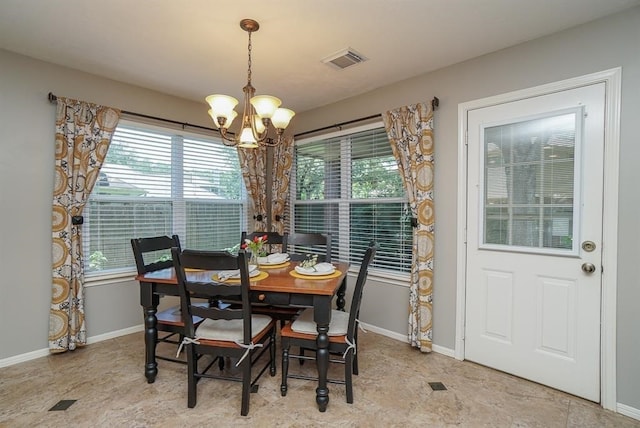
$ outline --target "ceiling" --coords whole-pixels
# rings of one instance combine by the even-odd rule
[[[241,19],[252,18],[260,22],[260,30],[252,35],[252,80],[258,94],[271,94],[281,98],[285,107],[301,112],[481,55],[565,29],[640,4],[640,0],[273,0],[266,1],[236,0],[102,0],[0,0],[0,48],[109,78],[204,103],[204,97],[212,93],[223,93],[241,99],[247,72],[247,34],[238,26]],[[366,62],[341,70],[322,63],[323,59],[350,46],[367,58]]]

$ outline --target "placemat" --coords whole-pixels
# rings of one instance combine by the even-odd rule
[[[235,283],[237,284],[241,282],[241,278],[231,278],[224,281],[220,281],[218,278],[217,272],[216,274],[212,275],[212,279],[216,281],[227,283]],[[253,277],[249,278],[251,283],[252,282],[262,280],[268,277],[270,275],[266,272],[260,271],[260,274],[257,275]]]
[[[285,267],[290,265],[290,261],[287,261],[282,263],[274,265],[265,265],[261,264],[258,266],[262,269],[273,269]]]

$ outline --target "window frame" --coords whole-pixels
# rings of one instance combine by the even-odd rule
[[[376,204],[378,200],[384,203],[403,203],[408,205],[409,201],[405,190],[403,197],[373,198],[351,198],[351,180],[344,182],[345,172],[350,178],[351,161],[350,150],[346,151],[342,142],[340,148],[341,163],[340,168],[341,174],[340,199],[335,198],[318,200],[296,200],[297,190],[297,167],[295,153],[290,178],[289,200],[290,212],[288,226],[289,231],[295,232],[296,204],[302,203],[310,205],[315,204],[337,204],[340,211],[344,210],[348,213],[352,205],[360,203]],[[382,119],[367,124],[325,133],[318,133],[312,136],[295,140],[295,147],[320,141],[344,137],[345,139],[352,135],[376,129],[385,128]],[[372,266],[369,270],[369,277],[377,281],[408,288],[411,272],[396,271]],[[340,260],[349,260],[349,234],[341,234],[337,246]],[[342,223],[350,215],[340,215],[340,230],[350,230],[350,223],[348,228],[343,228]],[[354,274],[358,272],[359,266],[350,262],[350,273]]]
[[[185,196],[182,192],[182,182],[184,178],[184,151],[181,146],[189,139],[206,140],[211,143],[223,145],[222,138],[202,131],[202,132],[186,130],[181,127],[167,123],[158,124],[156,121],[138,120],[123,116],[116,127],[131,128],[152,133],[157,133],[171,138],[171,154],[172,158],[171,179],[172,183],[179,183],[172,190],[172,194],[178,189],[181,193],[177,197],[174,193],[169,199],[174,207],[182,207],[183,213],[177,213],[172,209],[173,233],[184,237],[187,229],[187,202],[194,199]],[[110,269],[105,271],[97,271],[89,272],[85,270],[85,286],[96,286],[130,281],[137,273],[135,262],[132,266],[128,267]],[[242,175],[240,173],[240,185],[241,199],[237,200],[242,204],[242,217],[240,221],[244,230],[248,226],[249,218],[250,203]],[[89,237],[83,233],[83,257],[85,266],[88,266],[89,259],[88,248]],[[180,168],[173,168],[176,164]],[[180,156],[176,160],[174,156]]]

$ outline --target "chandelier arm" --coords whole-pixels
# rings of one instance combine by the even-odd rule
[[[227,133],[226,129],[223,127],[219,128],[219,129],[223,144],[227,146],[235,146],[239,143],[238,142],[234,134],[230,134],[233,136],[228,136]]]

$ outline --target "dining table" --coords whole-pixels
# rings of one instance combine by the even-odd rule
[[[345,303],[346,279],[349,264],[342,262],[333,263],[336,269],[334,273],[329,275],[302,275],[294,269],[300,262],[288,261],[277,265],[267,266],[259,265],[262,274],[250,279],[250,298],[252,302],[269,305],[314,308],[314,320],[317,326],[317,351],[316,355],[318,378],[316,393],[316,401],[320,412],[325,412],[329,401],[329,391],[327,385],[327,375],[329,364],[329,339],[328,334],[331,318],[333,298],[336,297],[336,306],[338,310],[344,310]],[[179,296],[176,274],[174,268],[167,268],[135,276],[140,285],[140,303],[143,308],[144,316],[145,366],[144,373],[148,383],[154,383],[158,372],[155,350],[158,332],[156,314],[161,295]],[[203,278],[202,272],[186,272],[188,280],[191,275]],[[211,270],[211,275],[204,275],[210,279],[217,273]]]

